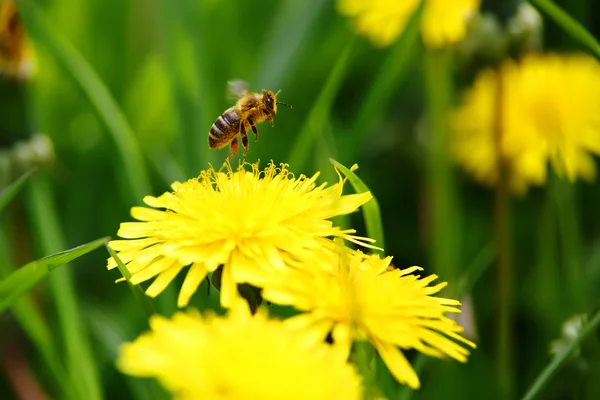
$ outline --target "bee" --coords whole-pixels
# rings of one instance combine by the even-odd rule
[[[210,129],[208,136],[209,147],[213,149],[219,149],[231,144],[231,154],[228,159],[234,157],[237,153],[239,145],[237,136],[240,135],[244,149],[244,157],[247,153],[249,144],[248,143],[247,131],[251,128],[255,136],[255,141],[258,141],[258,131],[255,125],[268,120],[273,128],[273,118],[277,116],[277,105],[282,105],[291,108],[293,107],[283,102],[277,101],[277,97],[281,90],[276,93],[268,90],[262,90],[261,94],[255,93],[248,93],[246,83],[242,81],[229,82],[229,93],[238,100],[235,105],[227,110],[220,116],[217,119]]]

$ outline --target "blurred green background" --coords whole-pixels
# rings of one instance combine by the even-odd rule
[[[441,294],[450,297],[467,281],[462,324],[478,345],[467,364],[431,359],[421,371],[422,389],[411,394],[414,399],[493,398],[498,394],[495,345],[497,339],[493,234],[493,191],[478,186],[453,166],[443,175],[452,186],[451,217],[438,232],[431,213],[430,178],[436,174],[428,170],[427,128],[436,124],[426,120],[432,94],[426,90],[427,56],[413,29],[388,49],[380,49],[354,34],[350,20],[338,14],[332,0],[241,1],[237,0],[86,0],[22,1],[24,22],[30,31],[37,55],[38,73],[27,92],[30,115],[23,127],[25,133],[41,132],[51,137],[55,147],[54,165],[32,178],[44,181],[35,190],[29,182],[13,204],[3,212],[2,259],[6,265],[19,266],[37,258],[106,236],[115,237],[120,223],[131,220],[128,210],[145,196],[167,192],[172,181],[193,178],[210,163],[218,168],[230,150],[208,150],[207,133],[213,122],[231,104],[226,98],[227,80],[247,80],[253,91],[283,89],[278,99],[294,106],[292,110],[281,107],[273,129],[267,123],[259,125],[260,141],[251,140],[247,161],[290,163],[290,170],[309,175],[321,170],[321,181],[334,182],[338,179],[329,161],[330,156],[348,166],[358,162],[358,173],[381,205],[386,252],[398,267],[420,265],[451,285]],[[514,314],[512,362],[515,395],[521,396],[550,359],[550,341],[560,337],[562,323],[575,314],[595,312],[600,282],[600,188],[598,183],[568,185],[555,178],[549,185],[512,200],[510,221],[514,263],[514,298],[509,301]],[[64,283],[45,280],[28,296],[50,335],[47,341],[67,371],[80,361],[79,345],[90,351],[90,382],[65,383],[78,376],[53,372],[32,338],[23,333],[23,318],[16,309],[0,315],[1,399],[16,398],[14,380],[40,386],[49,398],[79,398],[63,388],[70,385],[97,388],[88,398],[159,398],[161,391],[154,383],[122,376],[113,366],[119,343],[135,337],[146,328],[145,316],[125,284],[114,284],[118,271],[106,271],[107,252],[101,248],[64,267]],[[560,370],[543,393],[545,399],[600,398],[600,351],[597,334]],[[562,0],[560,4],[599,37],[600,2]],[[544,16],[544,47],[548,50],[585,50]],[[563,282],[574,265],[585,277],[584,300]],[[174,311],[176,284],[152,302],[166,315]],[[214,289],[206,299],[204,283],[191,302],[197,307],[215,306],[219,301]],[[456,86],[450,100],[456,103],[466,72],[453,68]],[[75,297],[58,301],[56,293],[72,279]],[[365,234],[362,216],[357,213],[345,222]],[[83,343],[69,342],[69,329],[80,330]],[[75,309],[67,323],[59,315],[64,307]],[[111,104],[105,93],[113,97],[122,115]],[[7,90],[0,96],[11,101]],[[481,276],[466,275],[474,270]]]

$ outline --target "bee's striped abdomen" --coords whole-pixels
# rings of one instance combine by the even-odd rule
[[[237,111],[232,107],[224,112],[215,122],[212,126],[209,132],[209,148],[220,148],[225,146],[238,134],[240,126],[240,117]]]

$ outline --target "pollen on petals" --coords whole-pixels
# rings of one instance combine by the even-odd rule
[[[275,303],[293,306],[304,313],[287,320],[287,324],[304,328],[323,338],[331,331],[335,346],[341,347],[340,353],[348,354],[353,341],[368,340],[376,348],[397,380],[415,389],[420,385],[416,374],[404,356],[401,350],[413,349],[434,357],[449,357],[464,363],[469,353],[465,347],[476,347],[473,343],[460,335],[463,328],[444,314],[460,312],[458,301],[433,296],[444,287],[445,283],[430,286],[438,276],[421,277],[413,274],[422,268],[390,269],[391,256],[384,259],[344,249],[324,250],[313,262],[321,267],[314,270],[288,270],[264,286],[263,297]]]
[[[172,190],[157,197],[147,196],[143,200],[149,207],[132,207],[131,216],[139,221],[122,223],[118,235],[127,240],[115,240],[110,243],[132,275],[131,280],[135,285],[154,278],[146,293],[153,297],[161,293],[180,272],[189,267],[178,300],[179,307],[186,306],[202,281],[208,274],[223,266],[221,302],[224,307],[230,307],[238,295],[236,284],[247,283],[260,287],[270,276],[291,267],[297,268],[316,251],[328,246],[336,246],[331,239],[338,237],[366,247],[373,247],[371,239],[354,235],[355,230],[343,230],[333,225],[330,218],[354,212],[373,197],[368,193],[342,195],[344,179],[330,186],[316,183],[318,174],[311,177],[293,175],[286,164],[276,165],[271,163],[261,170],[258,164],[243,163],[235,170],[226,162],[218,171],[213,168],[202,171],[198,178],[173,183]],[[108,260],[108,269],[116,267],[116,263],[112,258]]]

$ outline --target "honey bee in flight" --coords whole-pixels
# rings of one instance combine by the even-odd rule
[[[245,156],[248,150],[248,141],[247,132],[251,128],[255,136],[255,141],[258,141],[258,131],[255,125],[268,120],[273,128],[273,119],[277,114],[277,104],[292,108],[292,106],[282,102],[277,101],[277,97],[281,90],[276,93],[263,89],[261,93],[248,93],[246,83],[242,81],[233,81],[229,83],[229,94],[238,99],[235,105],[227,110],[220,116],[217,119],[210,129],[208,137],[209,148],[215,149],[223,148],[231,143],[231,155],[227,158],[229,159],[236,155],[239,145],[237,135],[241,136]]]

